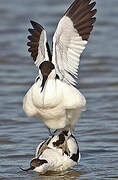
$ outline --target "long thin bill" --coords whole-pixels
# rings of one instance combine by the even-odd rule
[[[36,168],[32,166],[30,168],[26,169],[24,169],[20,167],[21,170],[24,171],[34,170]]]
[[[41,92],[43,91],[45,85],[46,79],[47,81],[48,76],[43,76],[43,78],[41,86],[42,87]]]

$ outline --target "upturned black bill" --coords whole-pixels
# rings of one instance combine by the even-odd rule
[[[36,168],[32,166],[30,168],[26,169],[24,169],[20,167],[21,170],[25,171],[34,170]]]

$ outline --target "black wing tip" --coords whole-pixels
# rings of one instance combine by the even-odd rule
[[[90,12],[92,12],[92,17],[95,18],[97,17],[93,17],[96,15],[97,11],[97,9],[94,9]]]
[[[29,28],[28,30],[30,33],[31,34],[32,34],[32,30],[34,29]]]
[[[94,8],[96,4],[96,1],[92,2],[92,0],[75,0],[68,10],[67,9],[67,13],[65,15],[69,17],[72,21],[75,28],[78,32],[81,37],[82,35],[82,39],[88,41],[88,39],[93,28],[93,24],[95,23],[96,19],[96,17],[94,17],[97,12],[97,10],[98,9]],[[84,11],[85,9],[85,13]],[[85,27],[84,25],[85,23]]]
[[[31,42],[27,42],[27,46],[31,46],[31,43],[30,45]],[[28,37],[27,38],[28,40]]]
[[[96,12],[95,15],[97,13],[97,9],[93,9],[94,12]]]
[[[32,20],[30,20],[30,22],[34,29],[35,27],[36,29],[39,28],[43,30],[44,28],[38,23]]]
[[[32,57],[35,62],[38,55],[38,48],[41,34],[43,30],[43,27],[39,24],[36,22],[32,20],[30,20],[30,22],[33,28],[29,28],[28,30],[30,34],[27,38],[29,41],[27,44],[27,46],[29,46],[28,50],[31,54]]]
[[[38,23],[32,20],[30,20],[30,22],[33,27],[37,25],[38,25]]]
[[[96,21],[96,17],[91,18],[94,20],[92,21]]]
[[[96,1],[94,1],[89,4],[93,4],[95,6],[96,5]]]
[[[36,22],[32,20],[30,20],[31,25],[32,24],[35,24]]]
[[[92,9],[96,6],[96,2],[95,1],[91,3],[88,5],[89,8]]]
[[[84,3],[86,4],[86,2],[88,6],[92,5],[94,7],[96,5],[96,1],[88,0],[75,0],[70,6],[67,10],[64,15],[68,14],[69,11],[73,9],[73,7],[78,8],[76,7]]]
[[[27,39],[31,41],[31,37],[33,36],[29,35],[28,34]]]

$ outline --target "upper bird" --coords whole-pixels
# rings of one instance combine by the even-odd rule
[[[53,37],[53,53],[51,53],[44,28],[36,22],[32,21],[31,22],[33,29],[28,29],[31,34],[28,38],[31,41],[27,43],[29,47],[30,45],[29,51],[36,65],[39,69],[39,74],[35,82],[24,97],[23,108],[28,117],[35,117],[41,119],[45,124],[49,128],[57,129],[66,128],[70,128],[73,130],[76,123],[82,112],[85,110],[86,102],[85,98],[80,92],[77,88],[78,82],[78,71],[80,60],[80,56],[84,49],[93,28],[93,25],[96,20],[94,16],[98,10],[93,9],[96,3],[94,2],[91,3],[91,0],[75,0],[66,12],[59,22],[55,33]]]

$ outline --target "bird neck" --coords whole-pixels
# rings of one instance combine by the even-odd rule
[[[52,70],[50,74],[49,74],[47,79],[50,80],[54,80],[56,78],[56,74],[55,70]]]

